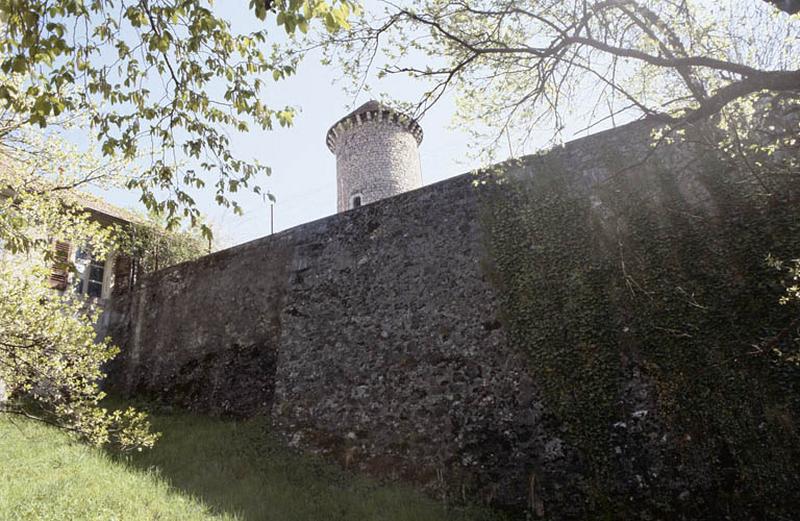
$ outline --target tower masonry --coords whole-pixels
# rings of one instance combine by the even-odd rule
[[[422,129],[414,119],[407,115],[374,101],[369,101],[334,124],[327,133],[326,144],[336,156],[337,168],[337,211],[342,212],[417,188],[422,185],[420,162],[418,147],[423,137]]]

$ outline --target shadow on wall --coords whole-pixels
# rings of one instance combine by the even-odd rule
[[[710,153],[692,160],[693,167],[676,168],[657,156],[645,167],[594,186],[587,197],[573,188],[583,175],[555,156],[542,157],[537,176],[509,181],[505,192],[484,213],[505,323],[514,346],[525,353],[547,409],[559,423],[565,445],[578,448],[582,465],[577,473],[567,466],[553,466],[545,476],[546,485],[573,471],[586,502],[584,511],[610,519],[789,519],[797,509],[797,470],[798,367],[777,350],[763,348],[768,339],[787,353],[796,349],[780,335],[797,315],[797,309],[777,304],[784,290],[764,258],[768,253],[783,259],[796,257],[800,223],[800,191],[795,177],[765,176],[775,188],[767,195],[758,192],[759,184],[749,173],[736,171]],[[554,488],[544,490],[549,512],[561,512],[575,501]],[[611,172],[625,168],[611,153],[603,161]]]
[[[155,470],[176,489],[202,501],[216,513],[234,515],[243,521],[279,520],[284,521],[343,520],[488,521],[501,519],[498,515],[478,507],[448,508],[406,487],[384,486],[350,474],[313,457],[303,456],[284,447],[270,434],[267,421],[262,417],[244,421],[227,421],[182,413],[153,415],[154,428],[163,435],[154,449],[125,458],[128,465],[147,471]]]

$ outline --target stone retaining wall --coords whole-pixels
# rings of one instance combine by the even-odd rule
[[[504,183],[483,183],[488,177],[467,174],[204,257],[154,274],[141,287],[117,299],[109,315],[109,332],[124,351],[111,370],[110,386],[126,394],[144,394],[201,411],[242,416],[267,414],[291,444],[330,455],[349,467],[413,481],[441,494],[470,493],[500,504],[543,511],[542,486],[549,501],[582,509],[573,482],[579,474],[580,456],[564,442],[560,428],[545,409],[525,357],[508,344],[481,215],[493,209],[486,201],[504,197]],[[588,188],[614,175],[637,176],[645,159],[681,173],[680,186],[699,201],[704,190],[692,181],[689,151],[666,150],[652,157],[648,146],[649,126],[634,124],[573,142],[546,155],[500,165],[512,177],[534,176],[552,158],[564,168],[581,174],[574,189],[592,197]]]

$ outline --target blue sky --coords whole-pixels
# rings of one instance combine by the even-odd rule
[[[324,66],[321,62],[321,53],[306,55],[296,75],[277,83],[266,77],[265,100],[268,106],[279,109],[289,104],[301,110],[292,128],[280,128],[268,132],[255,129],[246,134],[232,134],[233,151],[238,157],[256,160],[272,168],[273,175],[258,183],[277,198],[274,208],[276,232],[335,213],[335,159],[325,145],[325,134],[331,125],[352,109],[370,99],[367,93],[355,100],[344,91],[345,81],[336,65]],[[450,126],[456,103],[450,93],[444,96],[434,108],[428,111],[420,122],[425,134],[420,150],[423,184],[429,184],[466,172],[481,166],[470,152],[470,138],[466,132]],[[259,195],[241,191],[238,200],[245,212],[242,217],[214,204],[212,188],[196,195],[198,206],[212,226],[218,239],[218,247],[231,246],[267,235],[270,230],[269,207]],[[391,99],[407,102],[418,101],[425,85],[407,76],[391,76],[371,85],[375,93],[387,93]],[[231,21],[233,32],[249,32],[263,24],[247,8],[247,2],[219,2],[214,5],[221,15]],[[572,112],[561,135],[566,141],[583,134],[589,120],[586,114]],[[141,210],[137,193],[118,190],[104,195],[112,204]],[[536,135],[539,141],[528,143],[527,154],[546,145],[553,134],[544,130]],[[367,11],[383,10],[386,4],[380,0],[363,0]],[[432,58],[420,56],[404,64],[422,67],[430,64]],[[281,28],[274,27],[274,18],[265,23],[273,25],[269,32],[281,41],[286,39]],[[591,132],[597,132],[611,125],[611,121],[607,120],[591,128]],[[594,94],[590,85],[583,93],[588,99]],[[583,101],[580,96],[572,103],[580,109]],[[616,124],[625,123],[624,119],[618,117]],[[762,2],[756,2],[757,6],[763,8]],[[207,186],[214,185],[211,178]]]
[[[272,175],[262,183],[277,199],[274,206],[275,232],[336,213],[336,174],[335,157],[325,146],[325,137],[329,127],[352,109],[370,99],[366,93],[355,99],[344,92],[345,82],[335,65],[325,66],[321,64],[321,53],[315,52],[304,57],[296,75],[279,83],[268,82],[267,103],[274,107],[293,105],[301,110],[292,127],[287,129],[280,128],[269,132],[255,131],[234,138],[236,149],[242,156],[255,158],[272,168]],[[423,119],[422,124],[425,134],[420,150],[424,183],[432,183],[467,171],[476,165],[463,161],[467,151],[467,134],[448,129],[454,106],[453,98],[449,98]],[[258,196],[243,197],[244,215],[240,217],[214,206],[209,199],[206,212],[223,244],[230,246],[269,234],[269,209]],[[387,92],[397,99],[411,102],[423,87],[409,77],[382,80],[374,91]],[[234,29],[246,30],[258,23],[242,2],[236,7],[234,3],[227,4],[223,15],[232,21]],[[379,1],[366,0],[366,9],[382,8]]]
[[[276,108],[290,105],[301,109],[292,127],[265,131],[256,128],[247,134],[231,133],[234,151],[242,158],[255,159],[271,167],[272,175],[259,183],[277,198],[274,208],[275,232],[336,213],[335,158],[325,145],[325,135],[330,126],[355,107],[371,99],[367,93],[356,99],[344,92],[344,81],[335,65],[322,66],[320,52],[314,52],[304,57],[296,75],[280,82],[265,81],[265,97],[268,105]],[[479,165],[468,159],[467,135],[449,126],[454,109],[453,97],[446,97],[420,121],[425,135],[420,149],[423,183],[428,184],[466,172]],[[244,216],[234,215],[232,211],[217,206],[213,200],[213,191],[209,189],[197,194],[198,205],[212,225],[220,247],[232,246],[269,234],[269,206],[259,196],[245,191],[239,192],[238,200],[244,209]],[[377,83],[374,92],[387,92],[394,98],[406,101],[414,101],[424,86],[408,77],[394,77]],[[218,7],[222,15],[231,20],[234,31],[242,32],[254,29],[259,22],[247,9],[245,2]],[[97,192],[113,204],[132,209],[143,210],[136,193],[123,190]],[[367,0],[367,8],[375,8],[380,2]]]
[[[356,100],[346,94],[341,83],[335,84],[339,73],[334,67],[321,66],[319,54],[305,57],[296,76],[274,85],[268,97],[274,107],[290,104],[299,107],[301,111],[291,128],[265,132],[255,131],[234,138],[237,151],[246,157],[253,157],[272,168],[272,175],[263,183],[277,198],[275,205],[275,231],[280,230],[336,213],[336,172],[335,157],[325,146],[325,136],[330,126],[355,107],[369,100],[369,96],[363,94]],[[448,99],[426,115],[421,123],[425,134],[420,151],[424,184],[432,183],[467,171],[475,165],[467,161],[467,135],[447,127],[454,109],[452,99]],[[204,209],[226,243],[234,244],[262,236],[269,232],[268,209],[257,196],[244,199],[245,216],[235,216],[230,212],[212,208]],[[410,78],[392,80],[392,94],[402,99],[411,100],[420,87]]]
[[[268,105],[275,108],[291,105],[301,110],[292,128],[278,128],[272,131],[253,130],[246,134],[232,133],[233,151],[242,158],[254,159],[271,167],[272,175],[258,183],[277,198],[274,208],[274,226],[276,232],[333,214],[336,210],[335,158],[325,145],[325,135],[330,126],[355,107],[371,99],[370,94],[362,94],[356,100],[345,92],[346,81],[335,65],[325,66],[321,64],[321,53],[315,52],[304,57],[296,75],[280,82],[266,81],[265,98]],[[468,134],[450,124],[456,106],[452,95],[445,95],[420,121],[425,136],[420,148],[423,183],[428,184],[467,172],[480,166],[470,153]],[[260,196],[244,191],[237,198],[244,211],[244,216],[234,215],[232,211],[217,206],[213,200],[213,190],[209,189],[197,194],[198,206],[211,224],[217,239],[217,247],[228,247],[267,235],[270,231],[269,206]],[[418,100],[424,85],[406,76],[392,76],[371,85],[375,94],[386,93],[393,99],[410,102]],[[234,32],[244,32],[255,29],[260,22],[248,10],[245,2],[232,3],[216,4],[220,14],[230,20]],[[99,194],[118,206],[142,210],[137,193],[119,190]],[[365,0],[366,9],[384,9],[380,0]],[[275,28],[272,33],[284,37],[282,30]]]

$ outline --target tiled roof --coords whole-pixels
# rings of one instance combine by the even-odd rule
[[[83,207],[92,212],[102,214],[117,220],[128,222],[137,222],[143,220],[133,212],[116,206],[111,204],[99,197],[82,191],[72,190],[68,198],[70,202]]]

